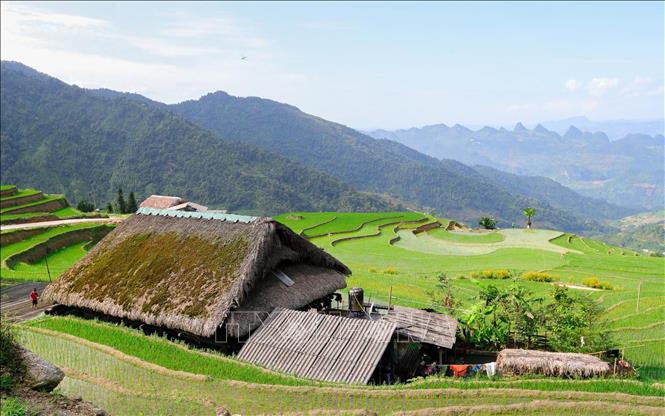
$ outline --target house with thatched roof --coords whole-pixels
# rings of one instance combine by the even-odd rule
[[[165,209],[183,211],[189,211],[204,212],[208,210],[207,207],[199,204],[187,201],[182,198],[174,196],[156,195],[152,195],[147,198],[140,204],[140,208],[161,209]]]
[[[271,219],[217,213],[193,212],[140,208],[136,214],[125,221],[103,239],[81,260],[45,289],[43,296],[65,307],[181,333],[199,340],[210,340],[220,336],[244,337],[260,325],[265,317],[277,307],[299,309],[321,304],[337,290],[346,287],[346,277],[351,272],[344,264],[281,224]]]
[[[503,375],[540,375],[573,378],[579,378],[598,377],[608,375],[610,370],[609,364],[594,356],[588,354],[551,352],[517,349],[504,349],[498,355],[496,363],[497,369]]]

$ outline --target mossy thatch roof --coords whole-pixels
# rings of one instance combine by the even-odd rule
[[[125,318],[206,337],[212,336],[233,310],[244,307],[261,312],[270,312],[277,306],[300,307],[344,287],[345,276],[351,273],[345,265],[282,225],[268,218],[252,219],[248,222],[236,222],[188,217],[136,214],[124,222],[102,240],[81,260],[44,290],[44,297],[64,305],[92,310],[110,316]],[[278,269],[293,272],[295,284],[289,287],[283,284],[277,285],[271,271]],[[246,328],[238,330],[236,336],[248,332]]]
[[[609,373],[609,364],[592,355],[576,353],[562,353],[531,350],[515,349],[504,349],[499,353],[496,361],[498,370],[503,374],[514,375],[522,375],[541,374],[546,376],[569,377],[583,377],[604,376]]]

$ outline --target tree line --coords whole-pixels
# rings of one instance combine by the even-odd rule
[[[116,201],[114,203],[110,202],[107,203],[106,209],[108,213],[130,214],[135,213],[138,209],[138,204],[133,191],[130,192],[126,201],[124,195],[122,188],[119,187]],[[84,199],[78,202],[77,209],[82,212],[93,212],[96,208],[94,203]]]

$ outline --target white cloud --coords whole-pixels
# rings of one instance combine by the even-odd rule
[[[658,95],[662,93],[662,86],[653,88],[654,81],[651,77],[647,76],[636,75],[622,90],[621,93],[625,96],[629,97],[652,96]]]
[[[45,12],[32,7],[27,7],[13,3],[2,2],[1,8],[2,16],[7,18],[7,22],[11,22],[20,24],[29,23],[38,23],[42,25],[60,26],[72,29],[77,28],[95,28],[109,26],[108,22],[104,20],[82,16],[48,12]]]
[[[564,84],[567,89],[571,91],[576,91],[582,87],[582,83],[579,81],[575,79],[568,79]]]
[[[178,16],[178,17],[168,22],[166,27],[160,33],[161,35],[174,38],[194,39],[209,38],[213,38],[217,41],[226,42],[245,48],[263,48],[268,46],[272,43],[267,39],[257,35],[253,32],[249,26],[228,18],[219,17],[209,18],[195,17],[191,16],[187,17]]]
[[[610,90],[618,87],[620,82],[618,78],[599,77],[601,78],[592,78],[587,85],[587,91],[593,96],[602,96]]]

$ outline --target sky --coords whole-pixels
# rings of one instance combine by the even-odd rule
[[[293,105],[306,112],[360,129],[412,127],[439,123],[477,125],[509,125],[582,116],[595,120],[663,118],[665,2],[514,3],[348,2],[295,3],[167,2],[2,2],[0,55],[3,60],[16,60],[71,84],[89,88],[107,88],[138,93],[158,101],[176,103],[220,90],[239,96],[260,96]]]

